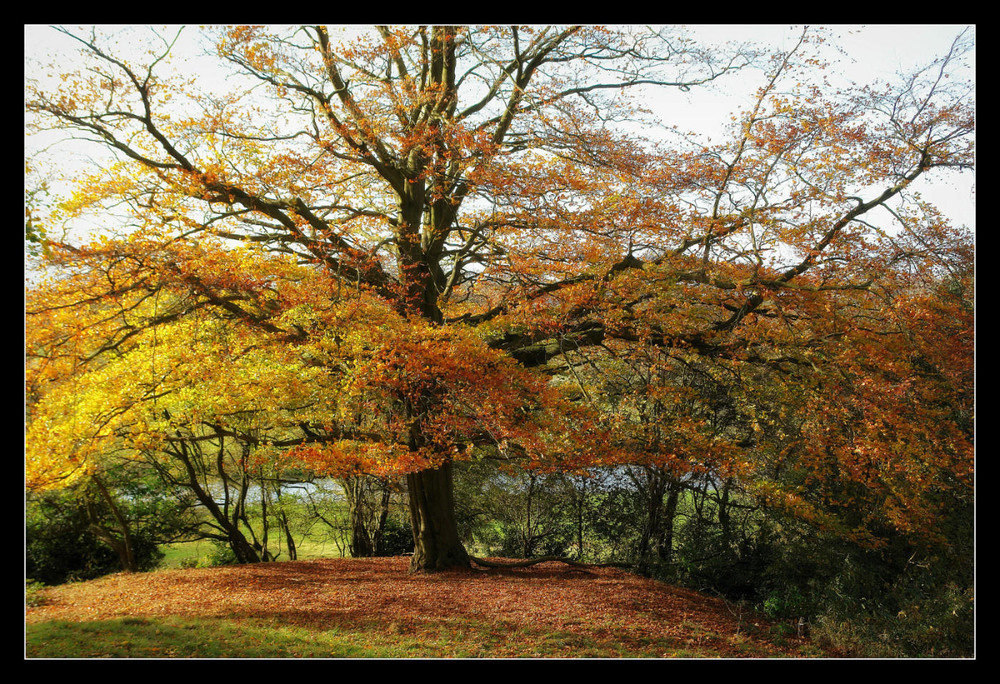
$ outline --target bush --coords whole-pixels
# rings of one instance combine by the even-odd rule
[[[60,493],[28,501],[26,512],[25,541],[25,577],[50,585],[56,585],[71,581],[90,579],[122,570],[118,557],[112,550],[87,531],[88,523],[71,493],[65,494]]]
[[[952,582],[934,583],[932,568],[925,567],[901,575],[879,592],[860,597],[839,595],[833,592],[827,595],[828,600],[816,619],[816,635],[841,649],[859,657],[901,658],[924,657],[971,657],[974,652],[974,589]]]
[[[973,655],[974,606],[971,541],[956,533],[953,546],[944,548],[915,547],[900,535],[885,531],[886,545],[879,549],[864,549],[837,539],[811,533],[808,528],[786,525],[780,535],[773,536],[773,552],[761,578],[761,610],[770,618],[808,617],[812,626],[812,637],[859,657],[967,657]]]
[[[208,553],[205,557],[198,562],[198,567],[212,567],[232,565],[238,564],[239,562],[235,553],[229,545],[223,542],[213,542],[213,550]]]
[[[414,542],[412,530],[408,521],[404,521],[394,517],[388,517],[379,543],[378,554],[382,556],[395,556],[414,552]]]
[[[43,605],[44,601],[41,595],[41,590],[45,588],[44,584],[36,580],[26,579],[25,600],[25,606],[36,606]]]
[[[776,589],[771,591],[762,602],[763,613],[769,618],[795,618],[814,614],[814,607],[811,601],[795,586],[790,586],[782,589]]]
[[[156,567],[164,556],[159,547],[161,542],[174,536],[184,525],[185,502],[158,488],[154,473],[133,464],[127,464],[119,468],[105,470],[100,478],[106,489],[102,495],[87,482],[70,489],[28,497],[25,510],[26,576],[53,585],[76,580],[85,580],[124,570],[119,556],[90,530],[98,528],[104,529],[114,536],[121,536],[115,513],[108,504],[106,495],[109,491],[119,512],[126,518],[131,534],[132,553],[137,571],[148,570]]]

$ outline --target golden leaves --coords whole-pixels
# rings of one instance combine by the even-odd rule
[[[839,477],[887,502],[874,512],[912,530],[929,518],[916,512],[946,476],[971,479],[970,440],[960,423],[970,404],[971,321],[961,307],[901,293],[918,285],[895,274],[927,242],[927,267],[951,239],[943,222],[892,213],[907,229],[930,224],[911,241],[891,240],[886,224],[871,219],[883,185],[895,189],[934,166],[968,166],[974,122],[968,102],[921,106],[910,91],[845,95],[804,80],[798,66],[817,68],[809,54],[792,67],[785,52],[774,57],[774,80],[734,124],[722,145],[651,141],[640,130],[612,131],[619,109],[591,111],[600,101],[579,73],[559,65],[584,62],[577,41],[596,36],[592,54],[610,55],[611,32],[582,30],[561,45],[547,29],[520,29],[517,48],[510,28],[462,29],[468,78],[453,78],[437,39],[420,28],[393,29],[338,47],[308,28],[290,39],[267,27],[224,27],[217,48],[269,95],[256,101],[238,91],[203,100],[187,111],[159,109],[169,87],[136,85],[128,97],[155,95],[156,112],[114,113],[127,80],[81,70],[53,98],[32,90],[30,108],[46,109],[69,130],[89,126],[127,159],[89,175],[54,217],[95,220],[126,234],[75,247],[51,245],[48,257],[62,272],[30,293],[28,338],[32,479],[55,479],[98,462],[114,448],[157,449],[169,433],[215,426],[255,437],[261,457],[295,459],[335,472],[410,470],[431,465],[472,444],[489,444],[539,467],[637,462],[752,481],[778,461],[821,489]],[[561,349],[570,380],[558,387],[483,342],[492,331],[562,345],[574,330],[596,330],[601,352],[587,358],[572,344]],[[458,314],[507,313],[477,331],[400,315],[413,299],[430,310],[450,287]],[[792,487],[773,496],[799,515],[816,517],[822,506]],[[555,59],[528,79],[526,54]],[[368,266],[383,300],[362,286]],[[831,486],[819,496],[847,508]],[[579,84],[585,104],[564,96]],[[904,120],[896,103],[921,113]],[[884,308],[865,283],[896,307]],[[250,242],[289,255],[279,259]]]

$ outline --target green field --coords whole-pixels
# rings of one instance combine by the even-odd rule
[[[217,547],[211,540],[197,540],[189,542],[183,542],[161,545],[160,550],[165,554],[160,564],[161,568],[171,568],[190,567],[194,565],[211,565],[210,560]],[[336,543],[331,540],[318,539],[307,535],[296,539],[297,549],[297,560],[307,560],[321,558],[334,558],[343,556]],[[288,560],[288,556],[282,549],[272,548],[273,552],[282,552],[278,560]]]

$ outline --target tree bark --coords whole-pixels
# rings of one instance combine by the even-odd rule
[[[371,557],[375,555],[374,531],[370,529],[365,482],[364,477],[358,476],[345,478],[342,484],[347,497],[350,522],[350,530],[349,551],[352,557]]]
[[[198,500],[207,510],[216,524],[223,532],[239,563],[261,562],[262,558],[239,529],[239,516],[234,514],[232,521],[226,511],[219,507],[213,496],[200,484],[195,461],[196,456],[190,452],[187,444],[183,440],[179,440],[167,450],[177,459],[184,468],[188,478],[186,482],[178,480],[174,482],[190,489]],[[218,472],[225,484],[225,472],[222,466],[223,445],[220,437],[217,459]],[[225,506],[228,510],[229,503],[228,485],[225,486]],[[193,444],[192,448],[201,449]]]
[[[282,510],[279,513],[279,523],[281,528],[285,535],[287,551],[289,556],[289,560],[297,560],[297,549],[292,532],[286,511]]]
[[[410,567],[410,572],[429,572],[470,567],[470,558],[458,535],[453,492],[453,466],[449,461],[438,468],[420,471],[406,476],[409,495],[409,507],[415,547]]]
[[[84,508],[88,521],[88,530],[116,553],[123,571],[129,573],[138,571],[138,566],[134,552],[134,547],[130,528],[127,520],[102,481],[96,475],[92,477],[92,482],[111,511],[120,532],[120,537],[102,525],[100,521],[101,517],[92,501],[87,497]]]
[[[674,522],[680,495],[682,488],[681,482],[674,477],[668,486],[667,501],[663,519],[662,532],[662,540],[658,548],[660,560],[667,563],[672,563],[673,557]]]

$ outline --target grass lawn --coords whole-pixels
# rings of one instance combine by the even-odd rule
[[[200,540],[191,542],[184,542],[164,545],[159,548],[166,554],[159,565],[163,568],[179,568],[191,563],[200,563],[204,565],[210,565],[206,561],[216,551],[216,547],[210,540]],[[340,550],[333,541],[312,539],[308,537],[296,540],[298,560],[305,560],[340,557]],[[288,560],[287,553],[282,549],[278,560]]]

